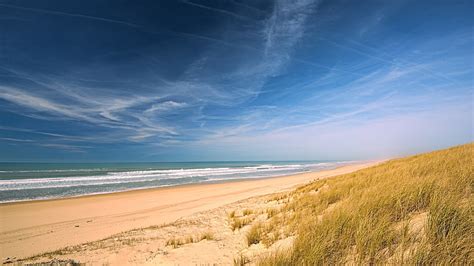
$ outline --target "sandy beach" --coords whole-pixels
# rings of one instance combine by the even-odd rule
[[[316,179],[321,179],[351,172],[374,165],[378,162],[366,162],[345,166],[331,170],[264,179],[250,180],[212,184],[186,185],[174,187],[142,190],[64,199],[0,204],[0,257],[3,261],[7,258],[19,259],[60,249],[66,247],[103,239],[115,234],[138,228],[143,228],[162,225],[174,222],[181,218],[214,209],[249,198],[286,191]]]

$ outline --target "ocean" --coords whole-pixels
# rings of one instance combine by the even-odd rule
[[[320,170],[332,169],[350,162],[294,162],[283,162],[199,162],[153,163],[0,163],[0,203],[10,202],[71,197],[86,195],[107,193],[140,189],[173,186],[185,184],[191,184],[221,182],[232,180],[263,178],[273,177]]]

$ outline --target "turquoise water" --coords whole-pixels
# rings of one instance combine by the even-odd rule
[[[7,202],[68,197],[150,188],[172,186],[186,184],[220,182],[231,180],[273,177],[298,173],[336,168],[347,162],[318,162],[314,161],[284,162],[193,162],[159,163],[0,163],[0,202]]]

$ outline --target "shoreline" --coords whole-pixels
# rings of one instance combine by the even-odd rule
[[[286,191],[317,179],[321,179],[352,172],[377,164],[381,161],[366,162],[342,166],[335,169],[312,172],[307,172],[295,175],[263,178],[231,180],[217,183],[210,183],[186,184],[175,186],[143,189],[94,195],[86,195],[70,198],[52,199],[16,202],[0,204],[0,258],[9,257],[23,258],[87,242],[98,240],[125,231],[170,223],[198,212],[214,209],[221,206],[249,198]]]
[[[46,198],[30,199],[15,201],[6,201],[0,202],[0,206],[40,202],[62,200],[83,198],[114,194],[133,192],[137,192],[151,190],[156,190],[188,186],[197,186],[214,184],[218,184],[250,181],[272,179],[298,175],[312,173],[316,173],[333,170],[346,166],[365,164],[374,162],[378,162],[381,160],[368,160],[366,161],[357,161],[347,162],[340,166],[336,166],[333,168],[318,170],[312,170],[294,173],[290,174],[276,175],[260,177],[240,178],[235,178],[224,180],[210,181],[206,181],[198,183],[185,183],[181,184],[165,185],[157,187],[147,187],[107,192],[102,192],[87,194],[71,196],[60,197],[54,198]]]
[[[336,166],[338,167],[317,171],[311,171],[299,172],[292,174],[288,174],[272,176],[261,177],[247,178],[239,178],[224,180],[212,181],[197,183],[187,183],[171,185],[167,185],[156,187],[148,187],[123,190],[107,192],[101,192],[81,195],[61,197],[55,198],[47,198],[31,199],[16,201],[8,201],[0,202],[0,206],[30,203],[63,200],[83,198],[101,196],[112,194],[139,192],[151,190],[157,190],[173,188],[197,186],[206,185],[243,182],[247,181],[262,180],[278,178],[286,177],[304,174],[311,173],[316,173],[324,171],[328,171],[337,169],[344,166]],[[361,164],[370,162],[361,162],[357,163],[353,163],[345,165],[346,166]]]

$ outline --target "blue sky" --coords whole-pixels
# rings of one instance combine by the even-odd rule
[[[473,90],[474,48],[472,1],[340,1],[336,0],[256,1],[223,0],[219,1],[11,1],[1,0],[0,5],[0,161],[184,161],[207,160],[356,160],[406,155],[473,141]]]

